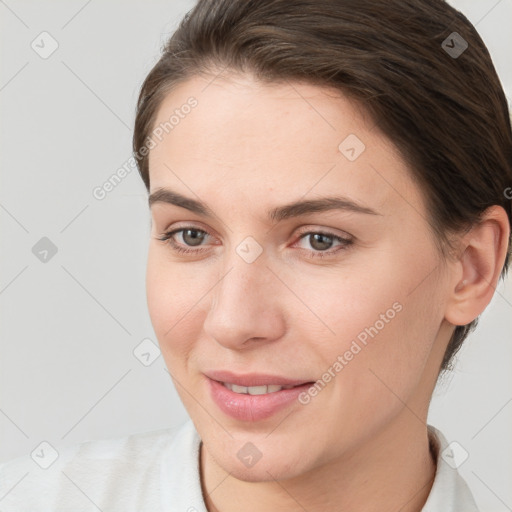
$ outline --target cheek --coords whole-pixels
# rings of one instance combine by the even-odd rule
[[[368,257],[360,258],[348,269],[339,273],[334,268],[328,280],[324,280],[323,294],[317,291],[313,300],[325,323],[330,327],[332,343],[324,344],[321,348],[331,363],[348,350],[352,350],[353,354],[346,353],[352,367],[357,359],[367,370],[372,364],[376,370],[383,367],[387,372],[407,375],[414,372],[425,362],[442,319],[442,299],[436,279],[436,255],[426,243],[419,253],[415,248],[396,248],[390,244]]]
[[[436,265],[428,258],[415,260],[417,265],[396,265],[397,258],[390,251],[389,258],[383,257],[379,259],[379,265],[366,265],[366,272],[356,272],[336,286],[331,284],[323,304],[324,318],[335,332],[334,341],[318,348],[323,351],[324,371],[336,374],[331,393],[325,393],[325,400],[329,402],[328,406],[351,418],[354,428],[367,423],[370,416],[376,422],[396,414],[407,400],[421,388],[424,370],[431,353],[442,318],[442,299],[434,273],[425,279]]]
[[[197,313],[197,309],[200,305],[200,299],[205,295],[207,288],[203,291],[204,285],[193,275],[193,271],[185,266],[171,262],[160,248],[149,247],[146,277],[146,295],[149,315],[163,354],[167,361],[167,354],[177,355],[190,350],[187,344],[191,344],[197,334],[191,331],[195,326],[200,329],[200,325],[196,320],[190,321]]]

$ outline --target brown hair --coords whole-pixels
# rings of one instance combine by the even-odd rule
[[[440,251],[445,255],[452,249],[449,234],[462,232],[478,222],[486,208],[498,204],[505,209],[512,225],[512,203],[505,192],[512,184],[512,134],[507,102],[488,50],[476,30],[466,17],[442,0],[199,0],[164,46],[162,55],[143,83],[137,104],[133,148],[142,179],[149,191],[147,144],[160,103],[171,89],[195,75],[206,74],[213,76],[223,69],[233,72],[250,73],[264,82],[302,81],[315,85],[333,87],[361,104],[382,132],[394,143],[409,166],[411,175],[421,187],[427,200],[430,227]],[[456,327],[442,362],[441,371],[451,368],[450,362],[466,337],[477,326],[478,317],[469,324]],[[501,279],[509,268],[510,240]]]

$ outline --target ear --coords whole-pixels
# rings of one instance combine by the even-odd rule
[[[481,221],[463,236],[461,240],[461,252],[455,263],[451,292],[445,313],[445,319],[453,325],[467,325],[483,312],[493,297],[507,253],[510,233],[510,225],[506,211],[501,206],[495,205],[485,210]]]

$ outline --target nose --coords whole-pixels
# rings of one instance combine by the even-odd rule
[[[285,322],[283,305],[280,301],[285,291],[285,287],[267,266],[266,258],[261,258],[249,264],[235,254],[231,259],[224,277],[213,289],[210,308],[205,318],[203,327],[207,336],[215,340],[224,347],[236,350],[249,348],[271,342],[282,337],[285,329]]]

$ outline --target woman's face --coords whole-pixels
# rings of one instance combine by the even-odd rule
[[[167,365],[180,396],[207,449],[218,464],[237,478],[254,481],[293,477],[349,454],[387,433],[422,427],[442,356],[452,328],[444,318],[449,279],[431,238],[422,194],[393,146],[352,102],[329,90],[306,84],[260,85],[245,75],[223,79],[193,78],[170,93],[162,104],[155,123],[154,145],[149,156],[151,194],[166,189],[205,206],[204,213],[166,202],[162,194],[151,204],[152,228],[147,267],[147,299],[151,319]],[[264,374],[255,384],[278,385],[280,378],[306,384],[297,389],[277,391],[260,387],[248,391],[265,395],[240,394],[210,380],[242,379],[250,374]],[[321,199],[332,208],[308,208]],[[168,232],[180,229],[169,240],[158,240]],[[284,208],[295,202],[306,202],[305,207]],[[170,242],[190,252],[179,253]],[[235,374],[218,377],[221,370]]]

